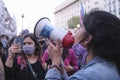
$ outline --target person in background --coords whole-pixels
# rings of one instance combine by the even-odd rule
[[[23,36],[24,39],[23,42],[22,50],[21,47],[22,46],[18,43],[19,44],[13,44],[9,47],[8,52],[9,54],[5,64],[6,68],[6,74],[7,80],[14,80],[12,79],[17,80],[44,80],[45,75],[45,71],[42,66],[41,61],[41,52],[40,54],[41,50],[39,44],[37,40],[34,36],[33,34],[29,34],[29,33]]]
[[[23,35],[30,33],[28,29],[24,29],[21,33],[21,36],[25,36]]]
[[[0,80],[5,80],[5,76],[4,67],[4,63],[2,59],[3,51],[3,45],[1,41],[0,43]]]
[[[6,66],[5,66],[5,63],[8,56],[8,48],[9,48],[9,44],[12,45],[12,42],[13,42],[14,38],[10,39],[6,41],[6,40],[5,40],[5,44],[4,44],[4,38],[2,38],[3,39],[2,41],[3,41],[3,43],[2,42],[0,42],[0,80],[8,80],[6,75]],[[8,39],[7,37],[5,39],[7,38]],[[5,50],[7,50],[5,51]],[[6,47],[5,47],[6,46]],[[5,53],[6,52],[6,53]]]
[[[8,44],[8,48],[14,44],[14,41],[17,36],[12,37],[10,40],[9,38]]]
[[[74,73],[79,70],[79,68],[77,62],[77,58],[74,52],[71,48],[62,48],[63,50],[62,56],[64,65],[64,67],[66,71],[69,76],[73,74]],[[50,65],[52,64],[51,61],[51,60],[48,54],[47,50],[46,50],[43,55],[42,60],[43,58],[43,63],[46,63],[46,70],[48,70]]]
[[[3,45],[3,48],[7,48],[7,44],[9,40],[9,37],[6,35],[1,35],[1,41]]]
[[[119,38],[120,32],[120,19],[108,12],[102,11],[98,10],[100,11],[95,10],[97,11],[92,11],[84,16],[83,20],[81,23],[81,27],[76,33],[74,36],[75,41],[73,46],[76,44],[78,44],[86,48],[87,50],[87,54],[85,60],[84,66],[81,67],[81,69],[71,76],[69,78],[66,74],[66,72],[62,64],[60,63],[62,63],[61,58],[62,60],[62,54],[60,44],[61,44],[59,40],[58,41],[56,46],[54,45],[49,41],[48,50],[49,55],[52,61],[52,64],[47,72],[45,79],[46,80],[120,80],[120,36]]]
[[[1,39],[0,39],[3,45],[3,53],[2,58],[4,64],[8,55],[8,45],[9,37],[6,35],[1,35]]]
[[[44,52],[47,48],[47,39],[45,38],[40,38],[38,41],[41,49],[42,51],[42,53],[44,53]],[[44,54],[42,54],[42,55],[43,55]]]

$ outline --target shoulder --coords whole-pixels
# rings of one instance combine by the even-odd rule
[[[82,69],[77,72],[72,76],[70,77],[73,78],[75,77],[81,80],[98,80],[96,79],[103,80],[119,80],[120,78],[120,77],[117,71],[115,66],[113,64],[106,62],[100,62],[98,63],[92,64],[87,67]],[[71,78],[70,80],[72,80]]]
[[[87,73],[84,71],[78,70],[80,71],[78,71],[74,74],[71,76],[70,76],[69,80],[92,80],[88,74],[89,73]]]

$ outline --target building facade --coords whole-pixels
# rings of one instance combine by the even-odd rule
[[[80,13],[80,0],[66,0],[66,1],[57,7],[55,9],[55,14],[54,12],[55,16],[55,26],[59,28],[68,29],[67,22],[69,19],[75,16],[79,16],[80,15],[79,11]]]
[[[83,0],[84,5],[87,13],[88,12],[92,9],[95,8],[97,9],[98,8],[109,12],[117,16],[118,17],[120,17],[120,0]]]
[[[120,18],[120,0],[106,0],[107,2],[107,4],[109,12],[115,15]]]
[[[88,13],[90,11],[94,9],[98,9],[103,10],[110,12],[115,15],[119,17],[120,17],[120,0],[67,0],[60,5],[55,8],[55,14],[54,12],[55,16],[55,26],[60,28],[67,29],[68,29],[67,21],[71,18],[75,16],[80,16],[81,2],[83,5],[83,7],[86,13]]]
[[[108,5],[107,7],[106,3],[109,4],[105,1],[109,1],[107,0],[82,0],[82,2],[84,6],[84,8],[86,12],[87,13],[92,10],[96,9],[108,11]]]

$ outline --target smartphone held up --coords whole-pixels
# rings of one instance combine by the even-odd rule
[[[24,41],[23,37],[19,36],[17,37],[16,37],[13,43],[15,44],[19,44],[20,45],[19,49],[22,49],[23,43],[23,39]],[[20,51],[20,53],[21,53],[21,52]]]

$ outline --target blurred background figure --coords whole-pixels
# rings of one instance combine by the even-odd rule
[[[14,44],[14,41],[17,36],[12,37],[10,40],[9,38],[8,44],[8,48]]]
[[[1,41],[3,45],[3,48],[7,48],[7,45],[9,38],[7,35],[1,35]]]
[[[3,52],[3,45],[1,41],[0,44],[0,80],[5,80],[5,79],[4,66],[4,65]]]
[[[79,69],[77,61],[77,57],[73,50],[74,49],[68,48],[62,48],[63,51],[62,56],[64,67],[67,72],[67,73],[69,76],[76,72],[78,69],[79,71]],[[46,63],[46,70],[50,69],[49,68],[49,65],[50,67],[52,63],[47,50],[46,50],[43,55],[43,56],[42,60],[43,58],[43,63]]]
[[[47,43],[47,39],[45,38],[40,37],[42,38],[38,39],[39,44],[41,49],[42,49],[42,53],[45,53],[44,52],[47,48],[48,44]],[[44,54],[42,54],[42,55],[43,55]]]
[[[1,41],[0,42],[0,56],[4,55],[3,54],[3,45]]]
[[[9,37],[6,35],[1,35],[0,41],[2,42],[3,48],[3,54],[2,55],[3,61],[7,61],[6,60],[8,53],[8,45]]]
[[[30,33],[28,29],[24,29],[21,33],[21,36],[25,36],[23,35]]]

